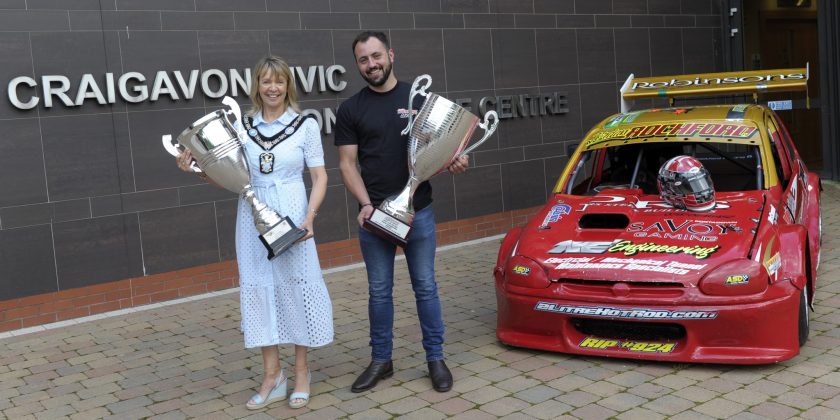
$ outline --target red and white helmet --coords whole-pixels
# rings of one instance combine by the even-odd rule
[[[661,199],[674,207],[699,212],[712,210],[715,206],[714,187],[709,173],[698,160],[690,156],[682,155],[672,158],[663,164],[658,173],[657,182]]]

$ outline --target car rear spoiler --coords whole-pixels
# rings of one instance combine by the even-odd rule
[[[797,68],[697,74],[636,78],[631,74],[620,89],[621,107],[622,114],[630,111],[630,102],[635,99],[661,97],[666,97],[672,105],[675,97],[704,96],[719,96],[752,94],[755,103],[759,93],[794,91],[806,91],[806,106],[809,106],[807,82],[809,78],[809,64],[804,68]]]

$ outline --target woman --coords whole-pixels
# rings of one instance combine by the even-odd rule
[[[333,340],[332,306],[320,269],[314,239],[313,221],[326,193],[327,175],[325,170],[319,126],[314,119],[302,117],[296,99],[296,92],[289,66],[278,57],[270,56],[260,60],[254,67],[250,96],[254,107],[236,128],[243,129],[242,140],[250,169],[251,183],[258,198],[281,215],[290,217],[297,226],[307,230],[307,235],[285,252],[269,261],[266,250],[259,239],[249,205],[241,198],[237,214],[236,247],[240,279],[241,323],[247,348],[260,347],[264,364],[264,378],[258,393],[246,403],[248,409],[258,409],[286,397],[286,378],[280,366],[278,344],[295,344],[295,387],[289,401],[291,408],[300,408],[308,404],[311,377],[307,362],[307,348],[326,345]],[[312,185],[308,201],[302,175],[305,163],[309,169]],[[192,159],[188,150],[177,158],[179,167],[186,172]]]

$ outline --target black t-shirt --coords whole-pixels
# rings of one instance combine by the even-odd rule
[[[395,88],[385,93],[380,93],[365,87],[341,104],[337,113],[334,145],[338,146],[358,144],[358,156],[362,178],[373,205],[378,205],[385,199],[400,192],[406,186],[408,179],[408,136],[399,134],[408,124],[408,99],[411,87],[408,83],[398,82]],[[423,209],[431,203],[431,186],[427,180],[419,185],[413,197],[413,205],[415,210]],[[414,113],[418,112],[424,98],[418,94],[414,99]]]

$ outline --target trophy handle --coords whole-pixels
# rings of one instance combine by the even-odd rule
[[[432,81],[431,76],[427,74],[419,76],[413,82],[410,93],[407,108],[409,112],[407,125],[401,132],[402,135],[408,135],[412,129],[414,121],[413,104],[414,97],[418,94],[427,97],[429,93],[426,89],[431,85]],[[426,81],[421,87],[421,82]]]
[[[225,114],[228,118],[229,122],[232,124],[237,120],[241,120],[242,118],[241,110],[236,100],[229,96],[225,96],[222,100],[222,104],[227,106],[232,110],[224,110]],[[233,117],[231,120],[231,116]]]
[[[171,135],[167,134],[162,136],[162,142],[163,146],[168,153],[175,157],[179,156],[185,149],[185,147],[173,139]],[[190,169],[194,172],[203,172],[196,164],[195,160],[193,160],[190,165]]]
[[[497,127],[499,120],[497,112],[494,110],[490,110],[485,114],[483,123],[479,123],[479,127],[481,127],[485,132],[481,139],[470,146],[458,155],[459,158],[466,155],[479,146],[485,142],[495,131]],[[490,119],[492,119],[492,125],[488,125]]]

